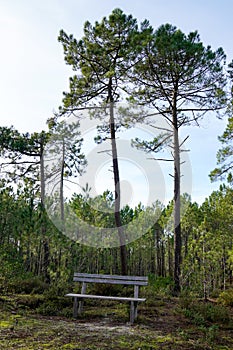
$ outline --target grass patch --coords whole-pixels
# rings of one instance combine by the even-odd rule
[[[60,298],[49,300],[42,297],[42,303],[35,309],[35,304],[28,295],[17,295],[4,299],[10,306],[18,304],[18,310],[6,307],[6,303],[0,303],[0,350],[15,350],[19,349],[30,350],[48,349],[53,350],[61,349],[86,350],[129,350],[214,350],[233,349],[232,327],[223,328],[223,324],[212,323],[208,320],[205,324],[195,324],[190,318],[184,317],[183,311],[178,313],[177,309],[181,307],[178,299],[174,298],[162,302],[158,301],[156,307],[144,303],[139,306],[139,319],[133,326],[128,323],[129,318],[127,304],[110,302],[93,305],[89,302],[84,309],[84,314],[75,321],[72,316],[72,302],[68,297],[69,307]],[[19,307],[23,302],[34,307],[31,309],[24,309]],[[49,304],[44,316],[37,310]],[[211,319],[216,320],[216,316],[211,310]],[[64,309],[71,314],[64,317]],[[56,310],[58,304],[61,310]]]
[[[211,324],[209,323],[218,324],[225,324],[229,323],[230,319],[230,314],[228,309],[222,306],[213,304],[211,303],[198,301],[191,301],[189,304],[185,303],[186,305],[182,309],[183,314],[188,318],[196,325],[203,325],[205,326]]]
[[[233,289],[228,289],[230,290],[227,290],[223,292],[221,292],[218,298],[218,302],[223,305],[225,306],[229,306],[233,307]]]

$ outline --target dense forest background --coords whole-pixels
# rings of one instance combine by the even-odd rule
[[[24,280],[33,279],[38,276],[42,281],[53,284],[61,284],[72,281],[73,271],[103,273],[120,274],[120,261],[119,248],[99,248],[85,246],[70,239],[58,231],[40,207],[39,201],[31,187],[19,188],[16,194],[12,187],[2,182],[0,201],[1,209],[1,288],[6,288],[11,282]],[[186,288],[202,296],[206,293],[210,295],[232,285],[232,265],[233,261],[232,248],[232,202],[233,194],[232,189],[222,185],[219,191],[214,192],[200,207],[197,203],[192,203],[188,195],[181,198],[189,206],[182,217],[182,251],[183,261],[181,267],[181,279],[182,289]],[[162,211],[159,221],[139,239],[127,245],[127,256],[130,275],[152,275],[165,278],[168,284],[172,283],[173,269],[173,242],[172,225],[168,221],[172,207],[172,202],[165,209],[158,204],[151,208],[133,208],[125,207],[120,211],[125,221],[132,221],[139,216],[141,211],[150,210],[150,215],[157,210]],[[79,195],[74,197],[73,202],[76,212],[85,216],[101,225],[105,225],[113,218],[93,210],[86,199]],[[107,197],[106,193],[94,199],[99,203],[105,202]],[[137,219],[137,225],[141,222]]]

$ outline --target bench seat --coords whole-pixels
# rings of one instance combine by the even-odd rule
[[[98,299],[110,300],[123,301],[126,301],[143,302],[147,299],[143,298],[125,297],[106,296],[97,295],[85,294],[83,294],[69,293],[65,295],[69,297],[83,298]]]

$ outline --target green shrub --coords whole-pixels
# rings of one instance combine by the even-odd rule
[[[44,302],[41,304],[39,306],[36,310],[36,312],[42,315],[47,316],[64,316],[68,314],[69,314],[69,317],[72,313],[72,307],[70,307],[70,298],[62,297],[57,297],[52,300],[53,299],[44,299]]]
[[[233,306],[233,289],[230,289],[225,291],[221,293],[220,294],[218,300],[219,303],[225,306]]]
[[[17,295],[15,301],[16,304],[18,308],[36,309],[40,305],[44,302],[44,298],[43,295]]]
[[[44,282],[38,277],[30,276],[30,275],[23,278],[17,278],[11,281],[8,287],[8,291],[19,294],[40,294],[44,293],[45,290],[48,289],[48,285]]]
[[[179,301],[179,305],[182,310],[187,309],[189,309],[191,304],[194,302],[194,301],[193,297],[189,294],[185,292],[185,293],[183,292],[180,296]]]
[[[115,285],[107,284],[97,283],[89,286],[90,290],[91,288],[91,293],[98,295],[116,296],[121,295],[122,297],[123,293],[125,297],[126,296],[130,293],[131,297],[133,294],[133,290],[132,286],[131,288],[122,287],[122,285]]]
[[[59,315],[60,309],[61,311],[59,304],[55,301],[53,301],[49,300],[40,305],[36,310],[38,313],[44,316],[54,316]]]
[[[228,323],[230,319],[229,311],[223,306],[211,304],[212,303],[200,302],[193,301],[188,304],[183,304],[184,308],[183,307],[183,312],[185,316],[191,319],[194,324],[199,325],[206,325],[210,323]]]
[[[59,281],[59,280],[55,282],[52,282],[48,288],[43,293],[45,297],[49,300],[58,299],[56,298],[60,296],[62,297],[69,292],[73,291],[72,290],[72,288],[67,282]]]
[[[145,291],[147,298],[153,298],[156,296],[155,295],[159,297],[171,297],[174,284],[172,279],[171,277],[167,277],[157,276],[153,274],[149,274],[148,279],[149,279],[149,283],[148,287],[145,288]]]
[[[208,326],[205,330],[204,328],[204,333],[207,341],[211,344],[215,344],[217,339],[218,339],[219,335],[219,327],[217,325],[213,325],[209,327]]]
[[[6,291],[6,279],[4,277],[0,276],[0,294],[4,294]]]
[[[12,280],[13,276],[17,276],[19,277],[25,274],[24,266],[22,257],[20,256],[19,255],[17,249],[11,244],[3,244],[5,245],[0,245],[0,267],[1,265],[0,273],[1,283],[5,285],[6,285]]]

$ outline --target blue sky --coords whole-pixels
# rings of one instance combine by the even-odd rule
[[[129,0],[125,1],[109,0],[94,1],[96,0],[0,0],[0,40],[1,44],[0,67],[0,94],[1,98],[0,119],[0,124],[7,126],[13,125],[21,131],[39,131],[45,128],[46,121],[61,104],[62,92],[68,90],[68,77],[73,74],[71,70],[64,62],[62,48],[57,39],[60,29],[64,29],[68,33],[72,33],[77,37],[81,37],[83,25],[86,20],[93,22],[109,15],[114,8],[119,7],[126,13],[130,13],[140,21],[146,18],[155,28],[164,23],[170,23],[177,26],[186,33],[197,29],[205,45],[209,44],[214,50],[221,46],[226,53],[229,61],[233,58],[233,47],[232,43],[233,23],[232,19],[233,7],[233,0],[144,0]],[[216,166],[216,152],[220,145],[216,139],[223,131],[227,122],[217,120],[213,114],[202,121],[200,128],[187,128],[182,131],[182,135],[191,134],[185,147],[191,150],[188,155],[189,161],[189,169],[186,176],[192,184],[191,197],[200,203],[220,184],[211,184],[208,177],[209,172]],[[172,187],[170,183],[167,187],[168,197],[172,195]],[[165,181],[169,178],[164,175]]]

